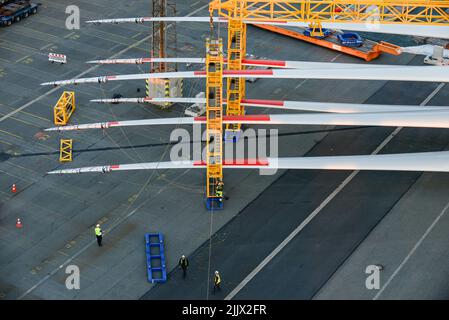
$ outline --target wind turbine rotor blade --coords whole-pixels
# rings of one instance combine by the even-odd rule
[[[159,63],[163,62],[170,63],[190,63],[205,64],[205,58],[130,58],[128,59],[112,59],[98,60],[88,61],[85,63],[92,64],[134,64],[155,63]]]
[[[282,69],[260,70],[227,70],[223,71],[223,77],[256,78],[289,79],[310,79],[349,80],[372,80],[395,81],[447,82],[449,82],[449,73],[446,66],[392,66],[387,68],[383,67],[375,68],[363,68],[365,67],[346,69],[333,68],[325,69]],[[206,71],[194,71],[192,72],[174,72],[158,73],[136,74],[107,76],[66,80],[42,83],[41,85],[51,85],[56,86],[73,84],[92,83],[105,83],[111,81],[138,80],[161,78],[169,79],[178,78],[206,78]]]
[[[355,23],[349,22],[321,22],[322,28],[349,30],[347,31],[370,32],[392,34],[416,36],[438,38],[449,39],[449,27],[445,25],[401,24],[401,23],[388,24],[380,23],[376,21],[370,21]],[[211,17],[140,17],[136,18],[129,18],[109,19],[86,21],[89,24],[110,24],[133,23],[158,22],[158,21],[173,22],[210,22]],[[310,22],[299,22],[280,20],[275,20],[265,21],[258,19],[246,19],[243,23],[252,24],[259,24],[295,27],[309,27]],[[213,17],[212,21],[217,22],[228,23],[227,19],[219,17]]]
[[[375,64],[377,65],[368,64],[321,62],[277,60],[253,59],[242,59],[242,65],[249,66],[288,69],[301,69],[332,68],[340,69],[353,68],[379,68],[383,67],[388,68],[392,65],[383,65]],[[111,59],[88,61],[87,64],[133,64],[156,63],[166,62],[167,63],[180,63],[201,64],[205,64],[206,59],[202,58],[130,58],[128,59]],[[227,64],[227,59],[224,59],[224,63]],[[406,66],[394,66],[397,67],[408,67]]]
[[[191,103],[206,104],[206,98],[170,98],[172,97],[166,98],[151,98],[147,97],[145,98],[123,98],[101,99],[96,99],[90,100],[90,102],[101,103],[135,103],[139,104],[146,103],[150,104],[153,103]]]
[[[440,152],[408,153],[400,154],[375,155],[339,156],[315,157],[281,158],[276,160],[270,159],[270,165],[274,165],[273,161],[278,163],[275,165],[280,169],[313,169],[336,170],[368,170],[391,171],[414,171],[437,172],[449,172],[449,151],[442,151]]]
[[[55,127],[45,129],[45,131],[71,131],[93,129],[104,129],[116,127],[142,126],[161,125],[180,125],[185,124],[190,125],[196,122],[200,123],[203,121],[195,121],[195,119],[191,117],[186,117],[182,118],[173,118],[151,119],[137,120],[121,121],[117,121],[96,123],[86,124]]]
[[[381,126],[404,127],[444,128],[449,128],[449,111],[430,110],[428,111],[385,112],[369,113],[345,113],[323,114],[309,114],[269,115],[237,116],[228,116],[223,118],[223,123],[230,124],[254,124],[277,125],[326,125],[349,126]]]
[[[430,110],[430,111],[385,112],[371,113],[351,113],[315,114],[264,115],[223,116],[223,124],[249,124],[272,125],[333,125],[356,126],[382,126],[405,127],[444,128],[449,128],[449,111]],[[114,127],[141,126],[148,125],[191,125],[197,123],[206,123],[206,117],[201,117],[166,118],[158,119],[151,119],[107,122],[57,127],[46,129],[44,131],[68,131],[88,129],[104,129]]]
[[[445,111],[444,110],[449,111],[449,106],[428,106],[396,105],[361,104],[343,103],[312,102],[304,101],[289,101],[271,100],[249,99],[242,99],[241,104],[246,107],[270,108],[284,110],[310,111],[334,113],[363,113],[386,112],[424,111],[437,110]]]
[[[225,160],[222,166],[226,169],[295,169],[304,170],[308,169],[317,170],[359,170],[382,171],[412,171],[435,172],[449,172],[449,151],[442,151],[438,152],[409,153],[397,154],[373,155],[333,156],[301,157],[239,160]],[[188,161],[158,162],[141,163],[133,164],[111,165],[58,170],[48,172],[48,174],[68,174],[91,173],[107,173],[117,171],[171,169],[206,168],[206,163],[202,161],[196,162]]]
[[[449,106],[425,106],[399,105],[358,104],[346,103],[313,102],[303,101],[289,101],[273,100],[251,99],[242,99],[241,104],[246,107],[270,108],[284,110],[310,111],[332,113],[363,113],[386,112],[424,111],[438,110],[443,111],[449,111]],[[89,101],[96,103],[109,103],[113,104],[118,103],[132,103],[141,104],[145,103],[149,104],[154,103],[182,103],[203,104],[207,103],[205,98],[157,98],[124,98],[102,99],[94,99]],[[227,101],[223,101],[223,105],[227,105]]]
[[[194,168],[193,161],[181,161],[177,162],[156,162],[131,164],[113,165],[98,166],[69,169],[65,169],[48,172],[48,174],[68,174],[91,173],[107,173],[115,171],[147,170],[159,169],[162,170],[167,169],[171,169]]]

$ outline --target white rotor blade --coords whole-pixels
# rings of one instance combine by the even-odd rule
[[[340,69],[353,68],[378,68],[382,67],[389,68],[391,65],[344,63],[320,62],[296,61],[273,60],[257,59],[242,59],[242,65],[249,66],[255,66],[288,69],[295,69],[336,68]],[[88,61],[89,64],[133,64],[156,63],[164,62],[169,63],[186,63],[205,64],[206,58],[127,58],[125,59],[112,59]],[[408,67],[406,66],[394,66],[397,67]],[[227,63],[226,58],[223,63]]]
[[[337,69],[333,68],[327,69],[289,69],[285,70],[281,69],[261,70],[242,70],[238,71],[228,70],[223,71],[223,77],[256,78],[289,79],[335,79],[358,80],[375,80],[398,81],[448,82],[449,82],[449,74],[447,67],[441,66],[392,66],[387,68],[383,67],[375,68],[365,68]],[[120,75],[64,80],[44,83],[40,85],[53,85],[53,86],[74,84],[91,83],[105,83],[109,81],[138,80],[142,80],[154,78],[163,78],[167,79],[176,78],[206,78],[206,71],[194,71],[192,72],[177,72],[155,73]]]
[[[353,23],[349,22],[321,22],[322,28],[348,30],[352,31],[381,33],[405,35],[439,38],[449,39],[449,27],[444,25],[432,25],[402,24],[398,23],[392,24],[386,24],[374,21],[370,21],[359,23]],[[210,17],[140,17],[138,18],[130,18],[108,19],[88,21],[85,23],[102,24],[138,23],[163,21],[168,22],[210,22]],[[260,24],[295,27],[307,27],[311,24],[308,22],[293,22],[270,20],[271,21],[243,20],[248,24]],[[213,17],[213,22],[219,22],[228,23],[227,19],[219,17]]]
[[[449,128],[449,111],[443,111],[433,110],[431,111],[418,111],[396,112],[372,113],[308,114],[270,115],[259,115],[227,116],[223,117],[223,124],[251,124],[274,125],[316,125],[377,126],[412,127],[441,128]],[[103,129],[113,127],[140,126],[147,125],[170,125],[185,124],[206,123],[206,117],[185,117],[181,118],[166,118],[107,122],[57,127],[47,129],[44,131],[67,131],[87,129]]]
[[[242,99],[241,104],[246,107],[254,107],[269,108],[285,110],[312,111],[318,112],[341,113],[364,113],[387,112],[423,111],[436,110],[445,110],[449,111],[449,106],[428,106],[398,105],[361,104],[345,103],[312,102],[304,101],[289,101],[269,100],[247,99]]]
[[[206,104],[206,98],[170,98],[172,97],[166,98],[154,98],[146,97],[144,98],[123,98],[101,99],[96,99],[90,100],[90,102],[101,103],[136,103],[140,104],[145,103],[189,103]]]
[[[252,107],[271,108],[285,110],[310,111],[336,113],[356,113],[389,112],[418,111],[441,110],[449,110],[449,106],[428,106],[396,105],[359,104],[345,103],[310,102],[302,101],[289,101],[271,100],[249,99],[242,99],[241,104],[246,107]],[[98,99],[90,100],[91,102],[100,103],[139,103],[164,103],[168,102],[179,103],[187,103],[206,104],[206,98],[115,98],[113,99]],[[222,102],[226,105],[226,101]]]
[[[116,127],[138,126],[155,125],[162,125],[193,124],[196,122],[201,123],[205,121],[197,121],[192,117],[184,117],[182,118],[173,118],[151,119],[138,120],[122,121],[117,121],[96,123],[56,127],[45,129],[45,131],[69,131],[91,129],[104,129]]]
[[[273,158],[237,161],[239,160],[224,161],[223,168],[242,169],[306,169],[329,170],[368,170],[391,171],[416,171],[439,172],[449,172],[449,151],[442,151],[440,152],[408,153],[402,154],[374,155],[338,156],[301,157],[281,158]],[[49,172],[47,174],[70,174],[100,172],[105,173],[115,171],[144,170],[159,169],[173,169],[206,168],[205,162],[183,161],[175,161],[173,162],[157,162],[117,165],[111,165],[91,167],[57,170]]]
[[[412,54],[419,55],[432,56],[434,53],[434,47],[436,46],[429,44],[425,44],[427,45],[416,46],[404,47],[400,48],[401,52],[411,53]],[[443,57],[445,58],[449,58],[449,50],[447,49],[443,49]]]
[[[192,63],[205,64],[205,58],[128,58],[126,59],[114,59],[96,60],[85,62],[91,64],[134,64],[155,63],[159,63],[163,62],[170,63]]]

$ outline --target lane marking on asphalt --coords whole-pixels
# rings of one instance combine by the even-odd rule
[[[244,278],[242,282],[225,297],[225,300],[230,300],[234,297],[277,255],[282,249],[286,247],[295,236],[307,226],[310,222],[330,201],[334,199],[347,184],[349,184],[360,171],[354,171],[307,217],[294,231],[290,234],[249,274]],[[397,127],[370,155],[376,155],[401,131],[403,127]],[[441,83],[436,89],[434,89],[420,105],[421,106],[425,105],[444,87],[445,83]]]
[[[442,211],[427,229],[408,254],[397,268],[389,278],[385,284],[377,293],[374,297],[373,300],[377,300],[384,291],[389,285],[392,281],[402,269],[416,251],[422,243],[427,237],[449,208],[449,202],[448,202]]]

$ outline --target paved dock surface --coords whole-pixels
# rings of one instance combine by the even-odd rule
[[[87,66],[84,61],[113,57],[144,57],[149,55],[149,26],[133,24],[92,26],[83,25],[79,31],[65,29],[66,7],[73,4],[80,6],[82,21],[99,18],[146,16],[150,11],[150,4],[144,1],[64,1],[43,1],[38,15],[32,16],[9,28],[0,30],[0,299],[263,299],[350,299],[447,298],[447,190],[447,174],[428,173],[283,171],[271,176],[261,176],[253,170],[225,171],[226,194],[225,211],[212,213],[205,211],[203,199],[205,174],[200,170],[188,170],[59,176],[47,176],[46,171],[83,166],[168,160],[171,146],[169,138],[173,128],[164,126],[57,133],[43,132],[52,125],[52,109],[64,89],[39,86],[41,82],[77,77],[144,72],[148,66]],[[381,153],[447,150],[448,134],[446,130],[307,126],[279,127],[279,156],[370,154],[389,138]],[[449,89],[436,83],[415,83],[372,81],[280,80],[263,79],[248,85],[248,98],[366,103],[447,105]],[[138,81],[66,87],[76,92],[77,109],[70,122],[75,123],[181,116],[186,105],[177,105],[169,111],[142,105],[100,105],[89,103],[90,98],[109,98],[118,92],[124,97],[139,97],[144,95],[144,83]],[[249,26],[248,52],[272,59],[366,63],[359,60]],[[162,232],[165,236],[169,279],[166,284],[153,286],[146,281],[144,234],[148,232]],[[204,41],[208,32],[208,24],[178,24],[178,57],[204,57]],[[367,290],[364,285],[366,265],[379,263],[386,267],[381,274],[382,290]],[[189,2],[177,1],[178,15],[207,15],[207,1]],[[62,165],[58,162],[60,138],[74,138],[74,162]],[[66,265],[78,265],[81,271],[81,290],[66,290]],[[422,57],[384,55],[373,63],[422,65]],[[316,215],[274,257],[269,254],[318,208]],[[176,266],[181,253],[190,257],[190,267],[187,279],[183,280]],[[193,96],[205,88],[200,80],[186,80],[184,96]],[[99,221],[106,232],[103,248],[97,248],[92,228]],[[223,278],[222,292],[211,295],[213,270],[220,270]],[[67,65],[49,64],[46,55],[49,51],[68,55]],[[374,35],[373,39],[413,45],[413,39]],[[275,113],[267,109],[247,109],[255,113]],[[15,228],[16,218],[21,218],[24,226],[21,230]],[[9,190],[14,182],[19,192],[14,194]],[[333,198],[323,206],[330,194]]]

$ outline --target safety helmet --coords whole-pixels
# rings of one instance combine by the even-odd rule
[[[220,273],[217,271],[215,271],[215,274],[218,275]]]
[[[100,224],[97,224],[96,227],[100,227]]]

